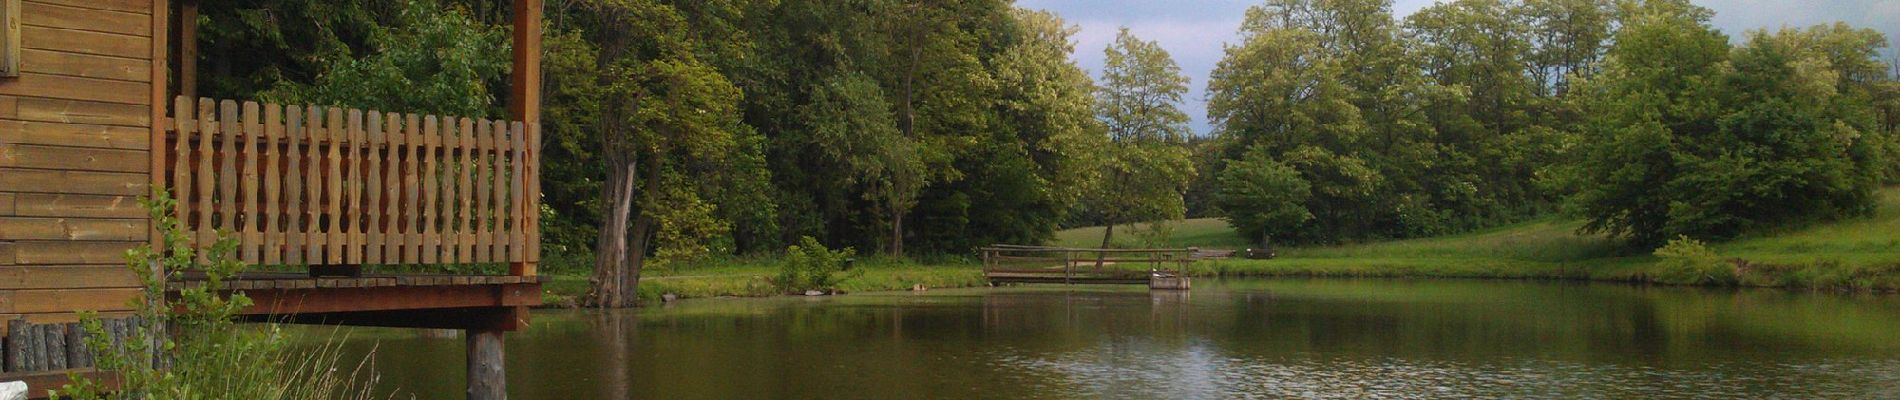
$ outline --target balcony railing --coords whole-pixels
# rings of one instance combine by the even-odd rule
[[[209,243],[220,230],[239,240],[242,261],[266,265],[366,265],[395,264],[533,263],[538,261],[538,154],[533,127],[522,122],[392,113],[312,106],[289,106],[179,97],[173,104],[166,147],[153,152],[165,175],[154,178],[163,182],[177,200],[175,213],[199,243]]]

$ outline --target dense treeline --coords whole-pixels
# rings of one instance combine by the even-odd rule
[[[1877,52],[1888,45],[1881,33],[1839,25],[1748,34],[1738,45],[1708,25],[1709,11],[1680,0],[1463,0],[1442,2],[1397,20],[1388,0],[1268,0],[1251,10],[1206,85],[1213,135],[1195,137],[1177,107],[1190,84],[1163,48],[1123,31],[1109,47],[1098,80],[1073,63],[1072,27],[1053,14],[1016,8],[1006,0],[927,2],[891,0],[546,0],[544,238],[552,258],[593,260],[598,303],[631,302],[640,269],[709,255],[772,252],[805,237],[890,255],[959,254],[987,242],[1036,243],[1064,224],[1110,225],[1223,214],[1246,235],[1285,243],[1329,243],[1446,234],[1565,211],[1587,218],[1586,228],[1650,245],[1678,235],[1719,239],[1762,229],[1863,213],[1876,186],[1899,177],[1900,88]],[[509,63],[507,2],[476,0],[204,0],[201,95],[501,118]]]
[[[886,0],[819,1],[548,0],[545,43],[544,188],[547,249],[562,255],[594,253],[599,301],[616,304],[632,298],[640,267],[706,255],[772,251],[805,236],[894,255],[962,253],[979,243],[1043,241],[1078,203],[1101,168],[1091,155],[1106,143],[1103,125],[1093,118],[1095,94],[1088,74],[1071,62],[1073,27],[1051,14],[1018,9],[1004,1],[914,2]],[[273,0],[227,4],[207,1],[201,21],[210,78],[197,85],[204,95],[499,117],[508,59],[506,2],[467,0]]]
[[[1213,201],[1239,229],[1262,240],[1319,243],[1433,235],[1504,223],[1565,208],[1587,219],[1586,230],[1624,237],[1644,247],[1678,235],[1720,239],[1759,229],[1864,213],[1879,182],[1892,177],[1894,81],[1876,53],[1887,44],[1879,32],[1837,25],[1751,34],[1739,48],[1707,24],[1711,12],[1682,0],[1461,0],[1435,4],[1399,21],[1385,0],[1272,0],[1248,11],[1241,44],[1231,47],[1211,77],[1209,107],[1223,161],[1212,185]]]

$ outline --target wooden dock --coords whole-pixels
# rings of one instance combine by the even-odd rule
[[[998,244],[979,249],[984,262],[984,276],[993,284],[1147,284],[1153,289],[1183,290],[1190,288],[1186,268],[1197,259],[1198,249],[1091,249]]]

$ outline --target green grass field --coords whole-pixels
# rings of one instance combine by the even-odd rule
[[[1603,236],[1579,234],[1580,221],[1553,217],[1449,236],[1348,245],[1280,248],[1280,257],[1272,260],[1227,260],[1197,264],[1200,273],[1228,275],[1507,278],[1578,279],[1648,281],[1658,273],[1658,259],[1644,249],[1631,249]],[[1900,289],[1900,187],[1882,190],[1879,207],[1872,216],[1763,233],[1712,246],[1723,257],[1744,260],[1754,266],[1742,273],[1755,275],[1749,285],[1798,287]],[[1177,224],[1166,246],[1241,249],[1250,245],[1218,219],[1192,219]],[[1099,247],[1102,227],[1090,227],[1058,231],[1054,245],[1077,247]],[[1117,228],[1118,246],[1134,245],[1133,229]]]
[[[1199,275],[1252,276],[1329,276],[1352,277],[1562,279],[1650,282],[1661,273],[1659,259],[1645,250],[1629,248],[1603,236],[1579,234],[1580,221],[1552,217],[1449,236],[1348,245],[1280,248],[1280,257],[1272,260],[1232,259],[1197,263],[1194,268]],[[1868,217],[1767,232],[1712,246],[1722,257],[1745,260],[1753,266],[1742,272],[1745,285],[1864,290],[1900,290],[1900,186],[1881,191],[1877,213]],[[768,296],[781,294],[768,280],[777,274],[777,260],[762,258],[740,258],[645,272],[640,289],[642,298],[651,301],[668,292],[684,298],[730,296]],[[861,271],[838,286],[846,292],[906,290],[918,285],[935,288],[980,286],[986,283],[975,261],[920,263],[867,258],[856,268]],[[1171,234],[1160,246],[1241,249],[1250,245],[1219,219],[1191,219],[1175,224]],[[550,305],[570,303],[588,291],[586,275],[551,273],[544,297]],[[1092,248],[1101,245],[1101,226],[1057,231],[1053,246]],[[1116,232],[1118,248],[1141,246],[1140,227],[1122,226]]]
[[[778,260],[763,258],[738,258],[661,270],[650,270],[643,273],[639,288],[641,300],[651,303],[658,300],[661,295],[671,293],[683,298],[729,297],[761,297],[785,294],[773,285],[770,279],[779,273]],[[929,288],[972,287],[986,285],[979,265],[972,262],[949,262],[928,264],[869,258],[861,260],[837,287],[840,291],[855,292],[908,290],[920,285]],[[545,303],[551,306],[571,305],[587,292],[590,284],[586,275],[551,275],[552,280],[543,285]]]

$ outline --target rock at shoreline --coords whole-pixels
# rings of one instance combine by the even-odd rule
[[[808,290],[804,292],[804,295],[809,296],[822,296],[826,294],[824,291],[816,290]]]
[[[678,295],[671,293],[666,293],[661,296],[661,300],[664,302],[672,302],[678,300]]]

